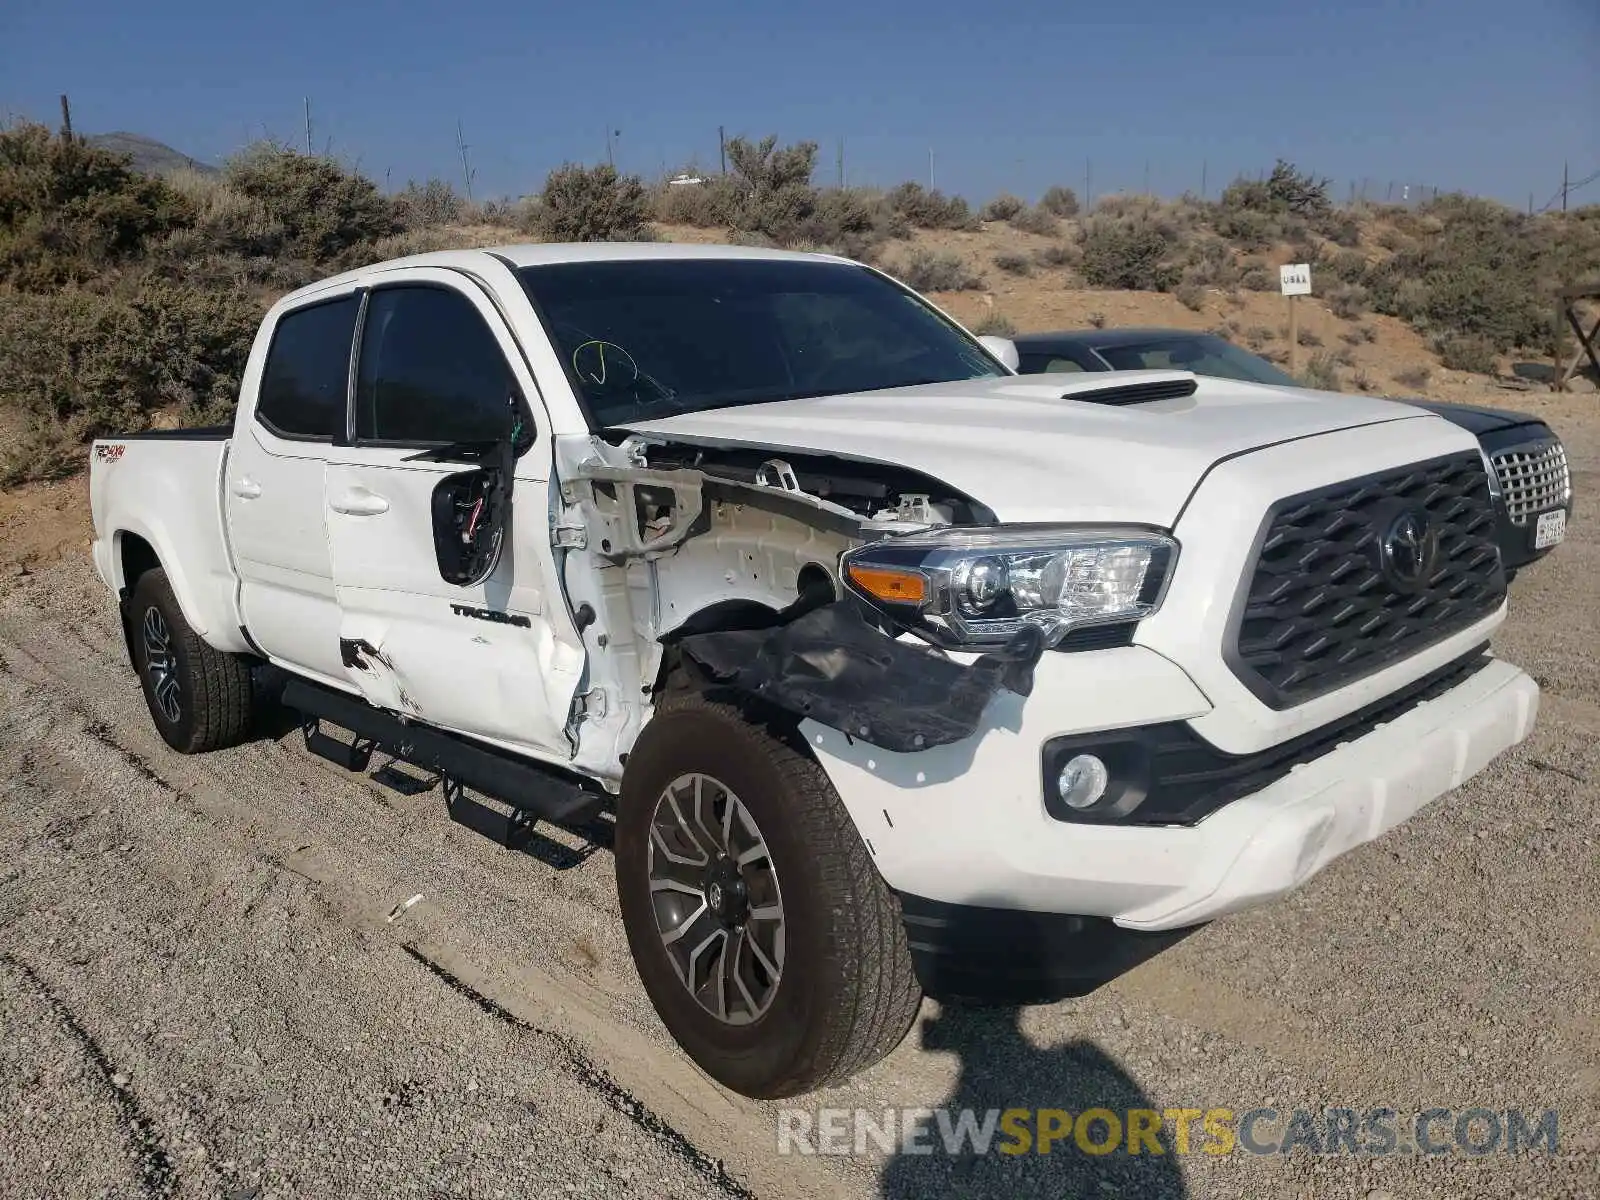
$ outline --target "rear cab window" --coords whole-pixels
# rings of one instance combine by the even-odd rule
[[[273,333],[258,391],[255,418],[276,436],[297,440],[333,441],[345,432],[350,357],[361,297],[352,294],[289,311],[280,317]]]

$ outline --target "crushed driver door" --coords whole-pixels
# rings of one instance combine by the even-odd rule
[[[533,383],[502,319],[475,283],[461,274],[431,267],[395,273],[365,295],[356,357],[350,446],[334,447],[325,478],[327,519],[337,598],[341,609],[340,650],[346,676],[372,704],[444,728],[480,736],[544,758],[570,758],[566,725],[585,664],[583,646],[559,586],[549,533],[551,443]]]

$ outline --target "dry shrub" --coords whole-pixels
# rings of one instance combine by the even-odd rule
[[[1426,388],[1432,378],[1432,369],[1424,364],[1394,372],[1392,379],[1401,386],[1414,389],[1419,391]]]
[[[260,213],[279,234],[278,245],[251,247],[264,253],[275,253],[320,264],[334,263],[352,249],[401,231],[397,207],[380,193],[374,183],[329,157],[302,155],[287,147],[261,142],[226,163],[222,177],[228,189],[256,203],[247,210],[246,221],[256,224]]]
[[[1187,308],[1195,312],[1200,312],[1203,307],[1206,291],[1204,287],[1184,280],[1173,289],[1173,295]]]
[[[1434,339],[1433,346],[1443,366],[1450,369],[1492,375],[1497,371],[1497,355],[1494,347],[1485,337],[1469,335],[1450,335]]]
[[[532,219],[540,236],[551,242],[580,242],[636,240],[648,229],[650,210],[641,180],[635,176],[622,176],[609,164],[588,167],[577,164],[567,164],[550,172]]]
[[[151,241],[189,223],[193,216],[182,195],[162,180],[132,172],[126,157],[88,145],[80,139],[55,136],[43,125],[22,123],[0,131],[0,279],[26,289],[45,289],[88,280],[137,257]]]
[[[1320,352],[1312,355],[1299,377],[1300,382],[1308,387],[1329,391],[1342,391],[1342,384],[1337,363],[1333,355]]]
[[[145,429],[156,412],[175,412],[183,423],[208,423],[229,418],[262,309],[254,299],[239,291],[203,291],[149,279],[122,296],[71,289],[45,294],[0,293],[0,409],[23,427],[21,435],[0,460],[0,485],[67,474],[82,466],[81,443],[99,435]]]
[[[1033,267],[1033,261],[1026,255],[1012,252],[997,254],[993,260],[995,266],[1005,273],[1021,276],[1031,275]]]
[[[911,288],[919,292],[945,292],[982,289],[984,282],[982,276],[973,271],[961,258],[952,254],[916,249],[897,267],[890,272]]]
[[[1369,300],[1369,293],[1361,284],[1341,284],[1326,292],[1324,297],[1330,310],[1335,316],[1345,319],[1354,319],[1360,317],[1366,310]]]
[[[1161,223],[1143,214],[1127,217],[1103,215],[1098,211],[1084,223],[1080,233],[1081,260],[1078,269],[1089,286],[1128,290],[1167,291],[1177,282],[1179,271],[1172,259],[1175,249],[1175,238]]]
[[[1080,208],[1078,197],[1071,188],[1057,185],[1048,188],[1040,200],[1038,207],[1059,218],[1069,218],[1077,216]]]
[[[1059,232],[1059,220],[1044,208],[1025,208],[1010,219],[1012,227],[1024,232],[1042,236],[1053,237]]]
[[[890,190],[885,198],[890,208],[914,228],[967,230],[975,227],[976,219],[966,201],[959,196],[947,196],[935,189],[928,189],[914,182],[905,182]]]
[[[1002,193],[989,201],[980,211],[980,219],[991,222],[1007,222],[1012,220],[1026,209],[1025,201],[1008,193]]]
[[[1073,248],[1063,243],[1057,242],[1042,248],[1036,253],[1036,260],[1042,266],[1050,268],[1058,268],[1072,265],[1076,259]]]
[[[971,332],[978,336],[996,336],[1010,338],[1017,334],[1017,327],[1013,321],[997,311],[992,310],[970,327]]]
[[[421,184],[411,180],[395,198],[395,203],[401,223],[409,230],[426,229],[461,221],[467,214],[467,203],[448,182],[437,178],[431,178]]]

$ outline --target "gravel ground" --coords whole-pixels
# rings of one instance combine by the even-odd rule
[[[0,1164],[0,1197],[539,1196],[1324,1196],[1328,1197],[1600,1196],[1600,599],[1600,541],[1585,499],[1600,492],[1600,421],[1557,422],[1577,465],[1580,508],[1566,547],[1519,578],[1497,651],[1535,673],[1546,695],[1531,741],[1382,841],[1343,858],[1286,902],[1215,923],[1086,999],[1016,1012],[943,1010],[930,1002],[905,1045],[873,1070],[806,1106],[1289,1108],[1559,1110],[1559,1154],[1091,1156],[1059,1148],[1050,1157],[778,1156],[774,1108],[728,1095],[698,1074],[667,1040],[635,981],[617,916],[609,853],[571,834],[514,853],[451,824],[435,791],[407,797],[306,755],[292,729],[221,754],[183,759],[160,745],[126,665],[107,597],[84,562],[72,560],[0,586]]]

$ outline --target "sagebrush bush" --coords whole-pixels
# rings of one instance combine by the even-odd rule
[[[941,292],[982,289],[984,279],[956,255],[916,249],[891,272],[909,287],[920,292]]]
[[[1239,285],[1249,290],[1259,292],[1268,292],[1278,290],[1280,286],[1278,274],[1266,265],[1261,263],[1252,263],[1245,266],[1240,272]]]
[[[222,176],[228,188],[259,205],[259,211],[282,230],[282,242],[271,251],[321,264],[333,263],[352,250],[400,231],[400,220],[395,204],[381,194],[373,182],[329,157],[304,155],[284,146],[261,142],[226,162]]]
[[[145,429],[156,412],[172,412],[185,424],[203,424],[227,419],[232,413],[243,368],[263,310],[255,299],[237,290],[204,291],[160,281],[146,281],[124,296],[69,289],[46,294],[0,293],[0,408],[19,420],[24,432],[0,460],[0,484],[60,476],[82,467],[82,442],[104,434]]]
[[[1342,384],[1337,362],[1333,355],[1323,352],[1319,352],[1311,356],[1309,361],[1299,375],[1299,380],[1304,386],[1329,391],[1342,391]]]
[[[890,190],[885,198],[889,206],[914,228],[963,230],[973,228],[977,221],[966,200],[958,196],[947,196],[936,189],[928,189],[915,182],[905,182]]]
[[[730,224],[739,196],[739,188],[730,178],[712,177],[699,184],[663,185],[656,189],[653,198],[654,219],[665,224],[687,225],[702,228],[726,227]]]
[[[1404,387],[1420,390],[1426,388],[1432,377],[1432,369],[1424,364],[1395,372],[1392,376],[1393,380]]]
[[[1202,310],[1206,293],[1205,288],[1197,284],[1187,281],[1182,281],[1173,290],[1173,295],[1187,308],[1197,313]]]
[[[1456,334],[1433,339],[1433,348],[1445,368],[1484,374],[1495,374],[1497,367],[1497,357],[1495,347],[1485,338],[1481,336]]]
[[[532,218],[538,235],[551,242],[581,242],[635,240],[646,234],[649,224],[650,208],[642,182],[637,176],[622,176],[608,163],[590,167],[569,163],[549,173]]]
[[[1021,231],[1037,235],[1052,237],[1059,232],[1060,225],[1056,217],[1043,208],[1024,208],[1010,219],[1011,226]]]
[[[1059,218],[1070,218],[1077,215],[1080,207],[1078,198],[1071,188],[1057,185],[1047,189],[1040,200],[1039,207]]]
[[[0,130],[0,280],[25,289],[44,289],[89,280],[138,256],[152,240],[188,223],[193,215],[180,194],[162,180],[132,172],[125,157],[89,145],[80,139],[56,136],[41,124],[22,123]]]
[[[1360,317],[1366,310],[1370,298],[1366,288],[1356,282],[1338,285],[1326,291],[1324,297],[1330,310],[1334,315],[1344,319],[1354,319]]]
[[[1040,265],[1053,268],[1069,266],[1075,261],[1075,255],[1072,248],[1064,243],[1057,242],[1040,249],[1036,254],[1036,258]]]
[[[1176,283],[1179,271],[1171,259],[1175,248],[1173,237],[1157,222],[1144,215],[1128,217],[1104,216],[1097,213],[1084,223],[1080,235],[1081,257],[1078,270],[1091,287],[1154,291],[1167,291]]]
[[[799,224],[798,233],[804,240],[856,259],[866,260],[874,257],[885,242],[909,235],[910,227],[905,217],[890,208],[879,193],[861,188],[833,188],[819,190],[815,195],[811,213]]]
[[[1010,338],[1017,334],[1017,327],[1014,322],[998,311],[992,310],[970,327],[970,331],[977,336],[994,336]]]
[[[411,180],[394,199],[400,220],[407,229],[424,229],[460,221],[467,212],[467,203],[448,182],[437,178],[431,178],[421,184]]]
[[[728,223],[735,231],[763,233],[779,244],[790,244],[804,236],[804,225],[816,209],[817,193],[811,184],[818,148],[816,142],[802,142],[780,148],[774,135],[755,143],[739,136],[727,141],[726,152],[737,190]]]
[[[1019,198],[1008,193],[1001,193],[984,205],[979,214],[982,220],[993,222],[1008,222],[1026,209],[1026,203]]]
[[[995,266],[1005,273],[1022,276],[1031,275],[1033,266],[1032,260],[1026,255],[1013,252],[1004,252],[995,256],[993,260]]]

